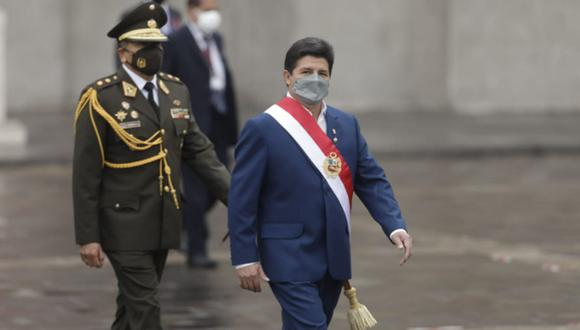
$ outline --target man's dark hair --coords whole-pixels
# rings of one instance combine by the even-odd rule
[[[334,51],[332,46],[326,41],[322,39],[313,37],[308,37],[296,41],[287,51],[284,64],[284,69],[291,73],[295,68],[300,59],[306,56],[310,56],[323,58],[328,62],[330,75],[332,72],[334,57]]]
[[[200,6],[200,2],[202,1],[198,0],[187,0],[187,4],[188,8],[198,7]]]

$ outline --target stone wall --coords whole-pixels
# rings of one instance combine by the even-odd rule
[[[341,0],[221,0],[228,58],[234,71],[241,108],[247,114],[257,113],[284,94],[282,67],[285,51],[294,40],[306,36],[321,36],[335,45],[336,59],[329,102],[351,111],[453,111],[471,113],[580,111],[580,45],[580,20],[576,19],[580,4],[577,0],[366,0],[361,2]],[[113,42],[104,35],[117,21],[122,11],[138,1],[134,0],[0,0],[0,4],[8,13],[7,91],[9,112],[32,111],[69,111],[84,84],[113,71]],[[172,0],[182,9],[184,1]]]

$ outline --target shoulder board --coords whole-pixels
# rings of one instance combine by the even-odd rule
[[[160,71],[159,76],[160,78],[166,81],[169,81],[178,83],[183,84],[180,79],[176,76],[167,73],[161,72]]]
[[[101,90],[107,87],[115,85],[119,83],[120,83],[120,81],[116,73],[111,75],[107,76],[97,80],[92,83],[89,87],[93,87],[97,90]]]

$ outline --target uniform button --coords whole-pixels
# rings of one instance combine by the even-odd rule
[[[186,134],[187,132],[187,130],[183,130],[182,133],[182,134]]]
[[[165,186],[164,188],[165,192],[170,192],[170,190],[169,186]]]
[[[165,135],[165,130],[163,129],[161,129],[161,134],[164,135]]]
[[[118,203],[116,203],[114,207],[117,209],[121,208],[120,207],[120,204]]]
[[[165,155],[166,154],[168,153],[168,149],[166,147],[164,150]]]

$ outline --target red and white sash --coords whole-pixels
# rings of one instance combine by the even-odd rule
[[[274,118],[290,135],[299,146],[325,179],[338,200],[342,208],[350,231],[350,219],[353,189],[353,181],[351,172],[348,165],[338,149],[332,141],[320,127],[313,117],[302,106],[299,102],[287,96],[264,112]]]

